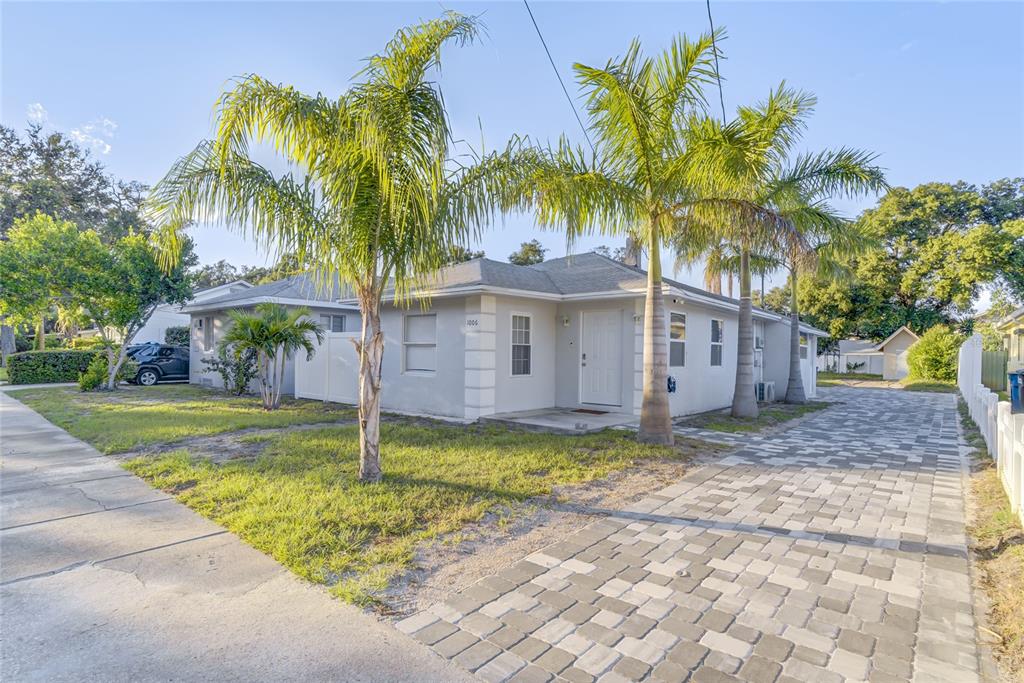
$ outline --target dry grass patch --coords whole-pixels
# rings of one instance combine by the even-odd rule
[[[784,423],[827,408],[833,403],[812,401],[804,404],[766,403],[760,405],[760,413],[757,419],[731,417],[728,410],[714,411],[687,417],[676,421],[679,426],[733,433],[748,432],[757,432],[770,429]]]
[[[960,408],[966,439],[975,449],[971,486],[973,513],[969,530],[975,562],[980,570],[980,582],[990,601],[989,627],[1001,640],[994,646],[1000,666],[1004,668],[1010,680],[1024,680],[1024,532],[1017,517],[1011,509],[994,463],[988,456],[978,430],[961,399]]]
[[[631,433],[614,430],[586,436],[539,434],[494,427],[405,424],[392,422],[382,424],[383,483],[368,485],[357,482],[358,434],[354,426],[305,430],[260,437],[263,451],[254,458],[215,463],[183,451],[128,461],[126,467],[205,516],[221,524],[306,579],[331,586],[332,592],[345,600],[365,605],[377,603],[394,578],[410,567],[417,543],[455,532],[493,510],[552,493],[555,487],[598,479],[650,459],[686,459],[685,449],[640,445]]]

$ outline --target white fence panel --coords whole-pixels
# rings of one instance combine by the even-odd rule
[[[982,341],[980,335],[975,334],[962,345],[959,354],[958,377],[959,390],[968,406],[970,416],[977,425],[986,444],[989,453],[996,462],[999,475],[1013,510],[1024,524],[1024,414],[1011,414],[1011,403],[998,401],[998,396],[981,383]]]
[[[329,333],[318,347],[312,359],[307,362],[305,354],[295,354],[295,397],[317,399],[342,403],[358,403],[358,360],[352,340],[358,333]]]

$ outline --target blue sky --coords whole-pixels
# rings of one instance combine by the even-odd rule
[[[174,161],[211,132],[213,102],[231,78],[251,71],[309,92],[340,93],[367,56],[380,49],[397,28],[450,9],[483,16],[488,35],[480,44],[446,51],[441,82],[456,135],[478,143],[481,125],[488,146],[500,146],[512,133],[552,140],[563,132],[582,143],[582,137],[521,2],[487,3],[136,3],[4,2],[0,6],[2,56],[0,105],[3,124],[23,128],[30,116],[79,138],[119,177],[154,183]],[[762,98],[780,80],[815,93],[820,101],[803,143],[807,149],[846,145],[876,151],[892,185],[912,185],[933,180],[981,183],[1024,171],[1024,3],[732,2],[712,1],[715,23],[728,31],[722,68],[727,109]],[[632,36],[639,36],[648,52],[658,51],[677,33],[697,34],[708,29],[704,3],[548,3],[531,3],[560,71],[575,94],[571,63],[601,64],[624,51]],[[530,217],[514,216],[487,232],[480,245],[491,257],[503,259],[522,242],[537,236],[555,257],[567,251],[562,235],[536,230]],[[256,264],[267,260],[255,247],[218,228],[198,228],[194,233],[201,260]],[[852,215],[874,202],[870,199],[838,204]],[[580,251],[615,240],[590,237],[575,246]],[[699,283],[699,271],[679,277]]]

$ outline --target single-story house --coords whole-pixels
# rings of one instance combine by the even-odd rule
[[[388,296],[381,316],[385,340],[382,407],[387,410],[471,419],[521,411],[563,408],[638,414],[641,407],[643,320],[647,272],[592,252],[524,267],[480,258],[444,268],[420,293],[420,301],[404,307]],[[674,417],[726,407],[732,401],[737,353],[738,300],[664,278],[663,287],[668,313],[664,333],[668,338],[671,411]],[[300,397],[345,402],[357,401],[358,363],[351,337],[358,329],[330,334],[312,360],[296,358],[295,394]],[[754,312],[755,379],[761,391],[783,395],[789,375],[790,318],[756,308]],[[801,358],[806,394],[816,395],[815,365],[817,339],[827,333],[801,324]],[[339,309],[356,304],[350,297],[337,302]]]
[[[859,340],[841,340],[838,368],[838,372],[846,372],[880,374],[886,380],[900,380],[907,376],[909,370],[907,362],[907,351],[920,338],[906,326],[902,326],[880,343],[876,344]],[[845,353],[843,349],[844,341],[857,343],[848,345]]]
[[[338,303],[341,296],[350,296],[336,280],[332,286],[324,288],[309,275],[299,274],[281,280],[224,293],[219,296],[191,301],[181,309],[190,317],[191,336],[190,351],[190,383],[223,388],[223,383],[219,374],[207,371],[202,359],[215,357],[218,343],[230,322],[228,313],[233,310],[251,311],[259,303],[277,303],[287,306],[308,308],[312,316],[316,317],[325,329],[334,334],[349,334],[360,329],[360,318],[357,306]],[[282,394],[295,395],[295,358],[286,361]]]
[[[839,340],[834,350],[819,355],[817,361],[818,371],[829,372],[867,374],[881,375],[883,371],[883,354],[875,352],[876,343],[870,340],[852,339]]]
[[[183,311],[183,305],[165,304],[156,308],[145,326],[134,336],[133,343],[145,343],[149,342],[164,343],[166,330],[170,327],[186,327],[190,325],[190,315]],[[240,292],[252,288],[252,284],[244,280],[239,280],[225,284],[200,290],[194,293],[193,298],[189,301],[189,305]]]
[[[1020,307],[995,324],[997,328],[1003,335],[1004,347],[1007,351],[1007,372],[1013,372],[1024,368],[1024,307]]]

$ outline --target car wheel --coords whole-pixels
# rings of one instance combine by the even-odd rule
[[[137,374],[137,381],[140,385],[147,386],[151,386],[156,384],[159,378],[158,374],[154,370],[144,369]]]

